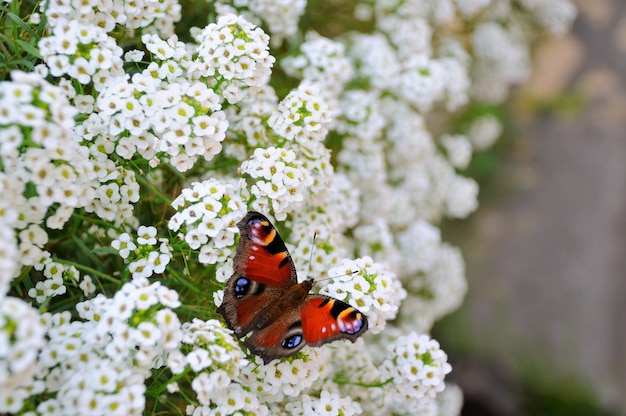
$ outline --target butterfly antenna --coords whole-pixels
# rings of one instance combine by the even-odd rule
[[[315,247],[316,249],[315,243],[317,235],[317,232],[315,232],[313,238],[312,243],[310,256],[308,269],[307,274],[307,281],[310,277],[310,275],[312,267],[312,258],[314,253]]]
[[[335,279],[338,278],[345,276],[357,274],[359,271],[357,270],[352,271],[352,272],[339,275],[335,276],[328,277],[321,279],[315,281],[318,282]]]

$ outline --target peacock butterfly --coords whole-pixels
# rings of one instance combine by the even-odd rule
[[[309,293],[315,282],[311,278],[298,284],[295,265],[282,239],[276,229],[264,215],[250,211],[237,225],[240,231],[240,238],[234,261],[234,273],[225,284],[223,302],[217,310],[224,318],[228,326],[240,338],[250,334],[244,342],[249,350],[262,358],[265,364],[273,360],[292,355],[301,349],[304,345],[317,346],[339,339],[348,339],[353,342],[367,330],[368,322],[365,315],[352,306],[332,297]]]

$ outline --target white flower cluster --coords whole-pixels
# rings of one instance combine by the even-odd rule
[[[198,80],[190,82],[186,77],[189,66],[185,45],[174,36],[165,41],[154,35],[144,35],[141,40],[156,58],[143,72],[136,74],[130,79],[121,79],[114,83],[110,82],[104,87],[95,104],[98,113],[92,113],[82,126],[84,138],[93,141],[92,152],[100,159],[113,152],[124,159],[132,159],[137,153],[155,167],[163,157],[181,172],[188,171],[201,156],[208,162],[221,151],[228,123],[221,108],[221,98],[204,83]]]
[[[270,207],[278,220],[284,219],[289,211],[303,203],[307,187],[312,184],[312,179],[308,171],[303,167],[303,163],[297,159],[294,151],[287,149],[271,147],[267,148],[257,148],[251,158],[241,163],[240,174],[249,176],[254,182],[250,189],[254,199],[250,205],[261,212],[267,212]]]
[[[483,150],[492,146],[501,134],[502,130],[502,125],[496,117],[487,115],[474,120],[469,129],[468,134],[469,139],[473,147],[478,150]]]
[[[315,160],[321,146],[315,145],[320,136],[323,140],[330,128],[334,127],[335,118],[339,113],[339,100],[345,86],[353,78],[354,70],[352,64],[345,52],[345,45],[337,41],[321,36],[314,32],[308,32],[305,37],[305,41],[300,46],[298,55],[284,58],[281,62],[282,69],[287,73],[302,80],[298,90],[293,90],[295,102],[286,97],[283,106],[283,116],[276,120],[270,119],[269,124],[280,134],[289,139],[292,135],[284,136],[284,131],[292,132],[294,122],[298,127],[294,128],[297,134],[301,132],[305,133],[304,140],[313,132],[317,133],[310,137],[313,141],[309,147],[308,152],[311,159]],[[302,123],[308,124],[307,120],[314,122],[311,126],[302,130]],[[296,135],[296,139],[301,143],[305,142]],[[298,101],[302,101],[306,106],[298,105]],[[300,115],[293,114],[296,110]]]
[[[77,286],[82,290],[84,295],[88,296],[94,293],[96,289],[91,277],[88,275],[81,276],[75,266],[62,264],[53,260],[49,257],[49,253],[45,253],[46,257],[41,262],[34,265],[34,269],[41,272],[44,278],[36,283],[35,286],[29,289],[28,294],[31,298],[34,298],[37,303],[42,304],[47,300],[52,297],[65,294],[67,290],[66,282],[72,286]]]
[[[521,5],[527,9],[546,27],[552,32],[561,35],[565,34],[569,29],[573,20],[575,19],[577,12],[575,5],[566,0],[520,0]]]
[[[343,44],[322,36],[314,32],[308,32],[303,43],[300,47],[300,55],[293,57],[289,57],[281,61],[282,68],[290,75],[305,80],[310,83],[316,84],[322,86],[330,95],[324,98],[337,97],[342,90],[344,85],[351,79],[353,70],[350,60],[345,55],[345,47]]]
[[[201,182],[194,182],[187,188],[183,189],[181,193],[172,203],[172,207],[177,211],[169,220],[168,229],[179,233],[178,237],[184,240],[191,249],[199,251],[199,261],[203,264],[225,263],[233,254],[232,248],[238,231],[236,224],[245,214],[247,210],[238,188],[229,183],[223,183],[214,178]],[[219,280],[223,282],[229,275],[218,272],[218,276],[223,276]],[[228,264],[225,269],[233,270]]]
[[[19,273],[20,265],[17,257],[18,251],[15,233],[12,223],[17,214],[15,209],[9,206],[8,201],[0,201],[0,239],[3,243],[0,247],[0,301],[9,288],[11,281]],[[6,195],[9,193],[4,193],[5,186],[3,174],[0,172],[0,193]]]
[[[465,277],[465,265],[459,249],[443,243],[431,251],[432,258],[427,267],[423,269],[413,278],[403,282],[409,293],[421,294],[421,296],[411,295],[408,301],[404,302],[400,313],[401,319],[408,326],[418,331],[426,331],[431,328],[435,321],[453,311],[460,306],[467,291],[467,283]]]
[[[330,191],[333,187],[332,181],[334,170],[331,161],[331,153],[324,143],[332,122],[331,112],[323,97],[327,92],[324,87],[305,80],[289,93],[279,104],[269,117],[267,124],[276,133],[287,140],[283,148],[293,150],[305,169],[311,178],[308,191],[309,196],[315,195],[315,205],[322,205],[330,196]]]
[[[380,105],[380,98],[377,93],[372,91],[360,90],[349,90],[342,95],[340,101],[340,106],[342,117],[337,121],[336,130],[339,133],[356,138],[360,141],[364,141],[370,143],[378,139],[383,134],[383,130],[386,125],[387,121],[381,112]]]
[[[200,403],[206,403],[198,406],[190,405],[186,406],[186,414],[191,416],[220,415],[218,414],[231,415],[246,414],[264,416],[270,414],[266,405],[260,403],[258,397],[253,393],[236,383],[224,384],[225,379],[220,379],[220,373],[212,373],[209,375],[202,373],[199,377],[195,378],[191,386],[197,394]]]
[[[24,391],[18,392],[20,387],[31,384],[37,365],[37,355],[45,343],[44,336],[45,330],[39,321],[39,316],[37,312],[22,300],[10,297],[4,297],[0,291],[0,412],[16,413],[21,409],[23,401],[30,393]]]
[[[451,366],[447,362],[447,356],[437,341],[425,335],[419,335],[413,332],[405,336],[401,336],[387,347],[389,357],[383,362],[381,370],[384,379],[393,378],[392,383],[384,388],[394,391],[384,397],[388,400],[394,401],[393,408],[399,413],[413,413],[416,409],[427,408],[434,404],[431,399],[435,399],[436,395],[445,389],[444,377],[451,371]]]
[[[403,2],[377,2],[377,14],[376,25],[381,34],[387,35],[389,41],[375,34],[353,36],[351,41],[355,43],[356,53],[351,54],[356,61],[360,73],[366,76],[376,75],[385,79],[372,81],[396,95],[417,108],[422,113],[430,112],[437,103],[444,103],[448,111],[456,110],[467,102],[470,85],[468,61],[449,54],[440,53],[433,48],[432,24],[428,18],[438,19],[435,13],[431,14],[426,3],[413,1]],[[375,72],[370,72],[370,64],[374,56],[378,56],[378,50],[391,64],[391,74],[387,73],[387,68],[379,63],[371,66]],[[374,47],[377,53],[373,53],[368,47]],[[359,65],[360,61],[368,65]]]
[[[508,87],[512,84],[518,84],[524,81],[530,76],[531,64],[529,52],[520,28],[515,26],[507,27],[496,22],[486,22],[476,26],[472,36],[473,51],[478,59],[474,72],[475,79],[472,86],[473,94],[478,97],[493,102],[501,102],[508,94]]]
[[[424,335],[411,334],[398,337],[398,331],[390,331],[396,334],[392,337],[383,336],[383,342],[371,345],[371,337],[365,341],[361,338],[354,343],[338,343],[310,351],[308,361],[297,358],[279,363],[273,362],[266,366],[248,366],[242,374],[245,379],[258,380],[258,384],[245,381],[265,401],[270,403],[271,413],[281,415],[314,415],[317,410],[325,414],[324,408],[334,415],[333,410],[339,408],[350,414],[410,414],[413,409],[432,415],[438,414],[437,394],[444,389],[443,377],[452,370],[437,342]],[[293,390],[286,381],[302,375],[303,369],[314,380],[305,383],[309,387],[303,390],[297,387]],[[299,395],[300,400],[292,400],[294,395]],[[270,380],[269,386],[275,386],[269,389],[266,380]],[[362,388],[369,385],[373,388]],[[456,400],[457,407],[460,402]]]
[[[318,292],[347,302],[358,309],[366,315],[369,323],[369,331],[373,334],[379,333],[385,328],[386,322],[395,318],[398,312],[401,302],[407,295],[395,273],[385,269],[383,265],[375,262],[369,256],[353,260],[345,260],[339,265],[329,270],[328,275],[335,278]]]
[[[467,95],[470,84],[468,79],[467,70],[460,62],[450,58],[443,60],[438,60],[422,55],[410,58],[405,62],[402,75],[400,79],[398,94],[409,103],[413,105],[423,113],[430,112],[435,104],[447,98],[448,102],[446,104],[449,110],[454,110],[465,104],[468,99]]]
[[[379,354],[380,345],[376,343],[374,347],[370,341],[362,338],[351,344],[345,343],[338,348],[332,348],[332,353],[329,365],[338,378],[339,383],[335,386],[327,382],[324,386],[328,391],[340,394],[360,403],[364,415],[389,414],[394,410],[382,407],[385,402],[384,396],[387,392],[380,368],[380,364],[384,358],[384,354]],[[377,386],[373,388],[362,389],[359,385]],[[368,354],[363,354],[363,350],[367,350]]]
[[[1,205],[5,214],[0,217],[5,226],[13,229],[17,237],[17,249],[19,254],[12,260],[21,265],[35,265],[45,257],[44,247],[48,240],[48,234],[42,223],[53,229],[62,229],[76,208],[82,207],[89,203],[94,193],[91,182],[95,175],[94,167],[88,157],[88,149],[80,145],[72,130],[76,112],[60,88],[50,84],[34,73],[12,72],[12,82],[0,82],[0,186],[3,196]]]
[[[211,23],[196,36],[196,40],[199,44],[197,51],[197,57],[190,68],[195,76],[213,79],[217,92],[232,104],[240,101],[247,96],[255,93],[267,84],[275,58],[269,54],[269,36],[242,17],[233,14],[218,17],[217,23]]]
[[[224,372],[220,377],[226,377],[229,379],[233,379],[239,376],[242,367],[248,364],[238,343],[235,339],[231,330],[224,328],[222,322],[215,320],[211,320],[203,321],[194,317],[193,322],[187,322],[182,325],[183,336],[182,337],[182,343],[193,348],[187,355],[185,359],[193,371],[198,372],[208,368],[215,372]],[[219,373],[214,376],[213,377],[219,376]]]
[[[303,82],[295,89],[290,92],[278,105],[277,110],[269,117],[268,124],[278,135],[296,143],[301,147],[300,151],[304,153],[308,158],[314,160],[323,153],[323,141],[326,137],[331,119],[327,104],[322,98],[322,94],[318,84]]]
[[[354,63],[355,71],[355,78],[360,81],[365,80],[371,87],[374,91],[391,90],[396,90],[402,68],[397,56],[397,52],[383,33],[376,32],[371,34],[355,33],[348,37],[349,45],[347,49],[347,54]]]
[[[293,400],[304,392],[310,389],[330,374],[331,368],[327,364],[331,353],[325,349],[307,349],[306,353],[302,352],[284,361],[273,361],[267,365],[261,365],[262,360],[257,358],[241,371],[240,382],[249,388],[263,401],[267,403],[285,403]]]
[[[174,23],[181,19],[181,5],[175,0],[158,0],[154,1],[140,0],[129,1],[125,0],[112,0],[106,3],[94,0],[79,1],[63,0],[54,0],[41,5],[41,10],[46,13],[49,24],[53,27],[58,27],[69,21],[75,21],[81,23],[87,23],[91,25],[92,30],[100,27],[111,33],[119,25],[129,29],[148,28],[157,31],[166,37],[174,32]]]
[[[273,45],[280,46],[284,39],[296,34],[299,19],[304,12],[307,4],[306,0],[239,0],[234,2],[217,1],[215,7],[219,14],[225,15],[231,13],[239,14],[243,16],[251,22],[260,25],[261,21],[266,22],[268,30],[271,36],[271,42]]]
[[[219,321],[215,320],[203,321],[195,318],[191,323],[184,323],[182,327],[183,333],[182,343],[192,348],[183,360],[177,359],[179,365],[173,370],[180,373],[184,362],[197,374],[191,382],[191,386],[196,395],[199,406],[188,405],[185,412],[189,415],[204,415],[213,412],[218,412],[222,414],[235,414],[239,412],[248,412],[261,415],[268,414],[267,409],[260,401],[256,393],[238,383],[241,374],[249,364],[233,335],[232,331],[225,329]]]
[[[359,403],[348,397],[341,396],[337,393],[333,393],[323,390],[318,397],[305,394],[301,396],[301,401],[287,403],[282,412],[281,409],[276,409],[277,412],[272,414],[281,415],[315,416],[318,415],[336,415],[349,416],[362,414],[362,409]]]
[[[447,134],[442,136],[440,140],[446,152],[451,165],[458,169],[466,169],[471,160],[473,148],[471,143],[467,137],[463,135],[449,135]]]
[[[92,23],[85,23],[75,20],[61,20],[54,26],[50,35],[41,39],[38,46],[45,63],[48,67],[51,75],[55,77],[60,77],[66,74],[82,84],[88,84],[92,81],[92,77],[122,73],[122,50],[113,38],[101,27]],[[107,71],[102,74],[97,74],[101,71]]]
[[[327,277],[329,269],[339,264],[340,260],[349,255],[347,242],[344,233],[351,227],[355,225],[358,219],[358,192],[350,184],[343,175],[331,175],[331,181],[328,186],[326,195],[317,193],[316,197],[319,205],[325,207],[321,213],[317,208],[300,209],[295,213],[289,224],[290,234],[287,242],[291,244],[290,252],[297,267],[306,267],[310,269],[310,275],[319,278]],[[302,275],[306,274],[304,270],[300,270]]]
[[[224,147],[225,154],[238,160],[243,160],[248,156],[247,151],[248,148],[266,147],[276,144],[276,139],[271,130],[265,121],[275,110],[278,104],[278,99],[274,90],[270,85],[267,85],[253,97],[249,97],[239,103],[237,107],[231,106],[226,109],[227,117],[229,121],[229,129]]]
[[[157,230],[154,226],[146,226],[140,225],[137,231],[137,238],[133,240],[128,233],[123,233],[116,239],[111,242],[112,246],[126,262],[129,262],[128,269],[131,274],[133,279],[148,278],[156,274],[162,274],[172,258],[172,249],[167,238],[156,238]]]
[[[268,52],[268,36],[240,17],[228,14],[196,35],[199,45],[186,45],[173,35],[165,41],[154,35],[144,34],[142,41],[154,60],[145,70],[130,77],[98,77],[93,81],[101,91],[95,103],[96,112],[92,113],[80,127],[81,136],[93,142],[91,148],[95,158],[105,163],[112,152],[127,160],[138,154],[155,168],[163,158],[170,162],[181,172],[188,171],[201,156],[208,162],[221,151],[228,124],[221,109],[224,97],[232,104],[266,86],[274,59]],[[104,165],[99,171],[110,172],[110,167]]]
[[[76,304],[76,308],[82,321],[71,321],[69,312],[42,315],[41,319],[45,327],[46,342],[38,357],[33,379],[8,391],[2,390],[4,403],[11,402],[14,410],[20,410],[29,396],[47,392],[35,403],[38,414],[91,415],[107,414],[124,415],[142,414],[145,404],[145,379],[150,376],[150,369],[159,366],[164,356],[179,349],[182,337],[179,319],[171,309],[180,306],[177,293],[157,283],[150,284],[146,279],[136,279],[131,283],[127,283],[110,299],[101,294],[90,300]],[[30,326],[35,330],[37,326],[31,322]],[[26,351],[37,351],[29,347]],[[25,312],[21,319],[28,316]]]
[[[84,208],[86,212],[95,214],[102,219],[110,221],[117,225],[133,221],[133,204],[138,202],[140,188],[136,178],[135,172],[116,165],[111,159],[101,157],[94,162],[94,168],[96,172],[97,180],[92,182],[92,186],[95,190],[95,195]],[[96,147],[91,145],[92,154],[94,154]]]

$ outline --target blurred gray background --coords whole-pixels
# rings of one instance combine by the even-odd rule
[[[466,223],[452,224],[446,238],[462,248],[466,258],[469,292],[462,310],[445,321],[440,334],[443,346],[461,357],[453,371],[469,398],[480,397],[492,402],[493,414],[522,414],[523,383],[557,389],[575,384],[581,389],[568,390],[576,397],[588,393],[616,414],[626,414],[626,0],[578,0],[579,15],[570,36],[548,40],[537,51],[536,71],[530,83],[515,94],[517,98],[512,108],[513,120],[508,136],[496,151],[499,160],[492,179],[481,191],[481,207]],[[575,404],[572,409],[560,414],[589,414],[590,409]]]

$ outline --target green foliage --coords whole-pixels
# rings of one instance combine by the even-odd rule
[[[590,415],[599,416],[617,416],[617,413],[602,407],[591,393],[589,389],[570,379],[566,380],[560,380],[549,382],[544,381],[542,382],[535,379],[527,379],[523,387],[522,402],[522,416],[586,416]]]
[[[6,80],[10,71],[15,70],[32,71],[41,58],[37,45],[38,41],[44,35],[46,19],[44,15],[40,15],[40,21],[36,24],[30,22],[31,16],[36,13],[39,5],[26,1],[22,2],[15,0],[10,3],[0,3],[0,80]]]

